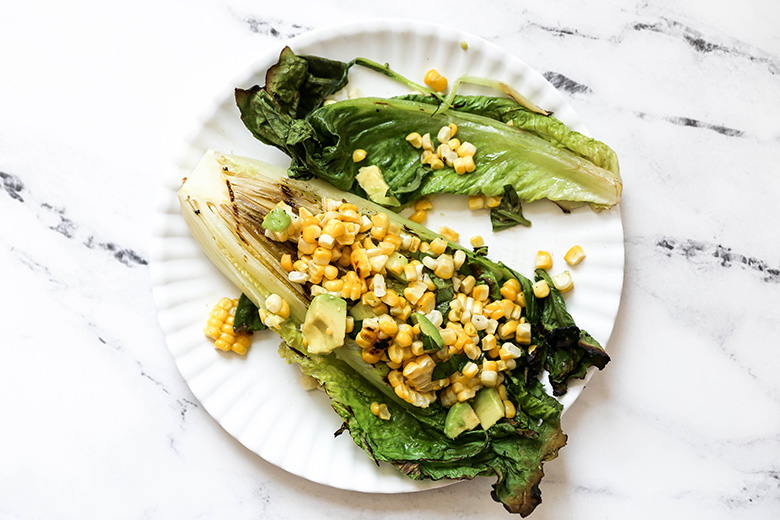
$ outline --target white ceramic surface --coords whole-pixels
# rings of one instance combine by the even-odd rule
[[[151,264],[152,283],[160,320],[170,350],[183,377],[205,409],[236,439],[266,460],[298,476],[339,488],[368,492],[397,493],[437,487],[445,483],[411,481],[385,463],[378,468],[346,435],[333,439],[341,421],[321,393],[306,393],[299,384],[300,371],[282,361],[277,354],[279,338],[271,332],[258,334],[246,359],[214,350],[201,331],[209,310],[221,296],[237,297],[236,289],[215,269],[192,238],[181,216],[175,193],[181,178],[187,176],[204,152],[210,148],[286,165],[289,161],[276,150],[256,141],[242,124],[233,101],[233,88],[264,84],[265,70],[277,60],[281,44],[217,94],[214,106],[206,109],[199,126],[189,138],[177,169],[167,173],[161,196]],[[623,276],[623,233],[619,208],[597,214],[585,207],[564,215],[553,203],[542,201],[527,205],[524,213],[533,223],[531,228],[519,227],[492,234],[487,211],[469,212],[463,197],[443,196],[434,198],[435,209],[425,224],[437,231],[444,224],[461,233],[461,242],[467,244],[470,236],[483,235],[492,258],[501,260],[532,278],[534,258],[538,249],[548,250],[554,257],[553,275],[568,268],[575,280],[575,290],[567,294],[567,305],[577,323],[605,345],[611,333],[619,305]],[[286,43],[298,54],[314,54],[346,62],[359,55],[384,63],[418,81],[433,66],[452,81],[462,73],[504,80],[575,129],[587,133],[571,107],[548,81],[518,58],[477,36],[437,25],[386,20],[327,28],[307,33]],[[387,96],[408,93],[408,89],[372,71],[355,67],[350,73],[350,84],[335,97],[342,98],[355,87],[367,95]],[[588,257],[580,265],[571,268],[562,260],[565,252],[576,243],[582,245]],[[576,381],[561,400],[567,409],[579,395],[586,381]],[[461,93],[494,93],[483,87],[463,86]]]

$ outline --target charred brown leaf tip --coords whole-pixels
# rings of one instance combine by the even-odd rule
[[[415,475],[419,475],[419,470],[420,462],[415,462],[408,461],[401,464],[396,464],[396,467],[403,473],[412,477]]]
[[[294,208],[298,205],[297,204],[294,191],[285,183],[280,183],[280,189],[282,193],[284,202]]]
[[[504,504],[506,510],[512,513],[520,514],[520,516],[524,518],[530,515],[542,502],[541,493],[538,482],[530,488],[530,489],[527,495],[521,503],[514,504],[510,503]],[[497,499],[493,491],[492,492],[493,497],[496,501]],[[539,478],[540,481],[543,474]]]
[[[285,46],[280,53],[276,64],[273,65],[267,70],[265,78],[266,85],[270,84],[273,80],[273,76],[284,61],[284,58],[288,57],[291,53],[294,57],[294,54],[292,50],[289,46]]]
[[[346,421],[342,423],[342,424],[334,433],[334,437],[337,437],[349,429]]]
[[[380,464],[380,463],[379,459],[375,456],[372,446],[368,443],[367,439],[364,437],[362,440],[362,444],[364,449],[367,453],[372,459],[375,463],[378,468]]]
[[[240,214],[238,206],[236,203],[235,196],[232,186],[229,180],[225,179],[226,186],[228,191],[231,205],[232,211],[234,215],[236,224],[236,232],[240,240],[246,243],[247,242],[242,233],[240,221]],[[228,171],[226,167],[224,171]]]

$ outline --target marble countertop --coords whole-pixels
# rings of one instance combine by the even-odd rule
[[[489,478],[413,494],[369,495],[311,483],[264,462],[228,435],[201,407],[176,369],[157,321],[148,271],[156,185],[199,113],[228,79],[280,41],[321,26],[385,16],[390,8],[351,0],[267,4],[245,0],[110,3],[81,1],[5,3],[0,9],[0,182],[3,360],[0,364],[0,518],[340,518],[508,518],[489,497]],[[594,135],[618,151],[625,187],[622,203],[626,256],[624,294],[609,348],[613,362],[597,375],[562,421],[570,442],[545,469],[542,503],[532,519],[660,518],[767,519],[780,517],[780,213],[776,211],[780,154],[780,5],[771,1],[721,2],[494,2],[489,10],[456,0],[444,9],[401,0],[392,4],[393,16],[437,22],[473,32],[518,55],[556,84]]]

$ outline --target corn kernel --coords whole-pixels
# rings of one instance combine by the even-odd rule
[[[570,265],[576,265],[582,261],[585,257],[585,253],[582,247],[578,245],[575,245],[567,251],[567,252],[564,256],[565,261]]]
[[[375,402],[372,402],[370,406],[371,413],[374,415],[378,415],[379,413],[379,403]]]
[[[522,349],[512,343],[508,342],[504,343],[499,352],[500,357],[505,360],[512,359],[516,359],[522,357],[523,353]],[[504,351],[503,353],[500,351]]]
[[[452,129],[448,126],[444,126],[440,128],[437,134],[437,138],[440,143],[447,143],[452,137]]]
[[[490,287],[486,284],[481,284],[476,286],[475,286],[472,292],[472,296],[474,300],[481,301],[485,301],[488,299],[490,292]]]
[[[464,163],[466,173],[470,173],[476,170],[476,165],[472,155],[465,155],[467,156],[463,157],[464,160],[463,165]]]
[[[502,346],[499,350],[499,356],[502,361],[506,361],[510,359],[514,359],[512,354],[509,350]]]
[[[510,419],[516,416],[516,408],[512,402],[508,400],[504,400],[503,402],[505,410],[505,417]]]
[[[432,140],[431,139],[430,133],[427,133],[422,136],[421,143],[423,150],[433,152],[434,149]]]
[[[401,347],[410,347],[413,341],[413,338],[411,330],[400,330],[397,334],[394,339],[394,343]]]
[[[374,227],[380,227],[385,229],[389,228],[389,218],[386,212],[380,212],[371,216],[371,221]]]
[[[351,264],[350,254],[343,254],[338,258],[337,262],[339,266],[346,268],[350,266]]]
[[[462,294],[467,295],[471,293],[474,288],[476,283],[476,279],[471,274],[462,280],[460,289]]]
[[[427,216],[427,212],[424,210],[417,210],[408,218],[412,221],[416,223],[420,224],[426,220]]]
[[[440,75],[438,71],[434,69],[430,69],[425,75],[424,79],[424,83],[435,91],[440,92],[446,90],[448,83],[446,77]]]
[[[362,359],[366,362],[370,364],[375,364],[379,362],[381,358],[381,351],[377,349],[364,349],[362,352]]]
[[[430,252],[437,256],[442,254],[445,252],[447,245],[447,241],[443,238],[437,236],[430,244]],[[427,258],[432,258],[430,257],[424,257]]]
[[[501,202],[502,198],[502,196],[495,196],[493,197],[486,197],[485,199],[485,203],[486,207],[490,208],[494,208],[499,206]]]
[[[477,364],[469,360],[464,366],[462,370],[463,375],[469,378],[475,377],[479,373],[479,368]]]
[[[507,286],[512,288],[516,291],[520,291],[521,287],[521,286],[518,280],[513,278],[510,278],[504,282],[504,286]]]
[[[500,294],[506,299],[513,301],[517,298],[517,294],[518,294],[516,289],[510,285],[504,284],[500,290]]]
[[[427,314],[434,310],[435,306],[435,295],[432,291],[427,291],[418,301],[416,305],[420,312],[424,314]]]
[[[457,150],[459,157],[463,157],[472,156],[476,153],[476,147],[471,143],[467,141],[463,141],[460,145]]]
[[[292,258],[290,254],[284,254],[281,259],[280,262],[281,267],[288,273],[293,270],[293,265]]]
[[[531,325],[528,323],[521,323],[517,325],[515,336],[515,340],[518,344],[523,345],[529,345],[531,342]]]
[[[385,314],[379,317],[379,330],[383,333],[390,337],[396,334],[398,330],[398,325],[396,321],[390,315]]]
[[[328,280],[335,280],[338,276],[338,269],[336,266],[332,265],[326,265],[325,268],[324,273],[324,277]]]
[[[366,158],[367,154],[367,152],[363,149],[358,149],[354,150],[352,155],[352,159],[354,163],[360,162]]]
[[[339,238],[346,233],[346,228],[343,221],[336,220],[330,220],[326,226],[323,231],[335,239]]]
[[[549,295],[550,289],[546,281],[543,279],[533,283],[532,287],[534,294],[537,298],[543,298]]]
[[[497,346],[497,341],[494,334],[487,334],[483,337],[482,342],[482,351],[489,351],[493,349]]]
[[[405,138],[414,148],[418,149],[422,147],[422,136],[417,132],[413,132],[409,134]]]
[[[466,163],[466,159],[459,157],[450,161],[453,168],[458,175],[462,175],[467,172]]]
[[[508,339],[514,336],[517,330],[518,322],[514,320],[510,320],[499,326],[498,332],[501,339]]]
[[[420,158],[421,164],[426,165],[424,164],[429,164],[431,160],[434,156],[433,152],[430,150],[424,150],[421,154]]]
[[[446,346],[452,345],[456,342],[457,338],[457,334],[452,328],[446,328],[439,331],[443,341]]]
[[[440,234],[452,242],[456,242],[459,238],[459,234],[447,226],[443,226],[440,230]]]
[[[341,292],[344,286],[344,281],[340,279],[334,279],[332,280],[327,280],[321,283],[324,289],[329,292]]]
[[[552,258],[549,252],[541,250],[539,250],[536,255],[535,268],[540,269],[548,269],[552,267]]]
[[[430,161],[430,165],[433,170],[440,170],[444,168],[444,163],[440,158],[433,156]]]
[[[444,279],[451,279],[454,274],[455,269],[455,265],[454,261],[453,256],[447,254],[443,254],[439,256],[437,264],[434,270],[434,274],[438,277]]]
[[[484,240],[482,236],[478,235],[471,237],[470,242],[473,247],[478,248],[484,246]]]
[[[283,301],[279,295],[275,294],[271,294],[266,298],[265,302],[265,306],[268,311],[274,314],[276,314],[281,310]]]
[[[302,236],[298,241],[298,251],[299,255],[310,255],[316,250],[317,246],[317,241],[310,242],[306,242]]]
[[[419,282],[415,282],[417,283],[409,286],[403,290],[404,296],[408,302],[414,305],[420,300],[426,291],[427,287]]]
[[[557,289],[562,293],[566,292],[572,289],[573,283],[571,276],[568,270],[552,277],[553,286]]]
[[[393,245],[395,249],[399,249],[403,242],[403,240],[398,232],[393,232],[393,225],[392,222],[388,229],[388,234],[384,237],[384,241]]]
[[[306,242],[311,244],[315,243],[321,234],[322,230],[319,225],[313,224],[315,225],[308,225],[302,228],[302,239]]]
[[[321,247],[317,247],[312,256],[312,263],[316,265],[323,266],[328,266],[332,258],[332,250]]]
[[[296,283],[302,284],[306,283],[309,279],[309,275],[304,272],[297,271],[293,271],[289,273],[288,278],[291,282]]]
[[[458,270],[462,266],[466,259],[466,255],[465,251],[459,249],[454,252],[453,257],[454,268]]]
[[[229,343],[221,339],[217,339],[214,344],[215,348],[225,351],[229,351],[231,347]]]
[[[430,200],[425,198],[421,198],[415,202],[414,207],[415,210],[429,210],[433,209],[433,205]]]
[[[480,379],[482,384],[486,387],[495,387],[498,383],[498,375],[496,371],[490,370],[484,370],[484,368],[480,375]]]
[[[394,343],[389,346],[387,350],[387,355],[390,360],[394,363],[403,363],[403,349],[398,343]]]
[[[481,209],[485,207],[485,198],[481,195],[477,195],[475,196],[469,196],[468,203],[469,209],[474,210]],[[464,173],[465,171],[465,165],[464,167]]]

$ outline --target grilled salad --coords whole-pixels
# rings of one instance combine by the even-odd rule
[[[390,463],[412,479],[469,479],[479,476],[494,476],[493,498],[511,512],[527,516],[542,501],[539,489],[543,463],[554,458],[567,439],[560,426],[562,407],[554,396],[564,394],[571,378],[582,378],[591,367],[603,368],[610,359],[602,347],[586,332],[578,328],[566,310],[561,293],[570,287],[571,280],[551,278],[539,268],[532,282],[502,263],[489,260],[482,249],[468,250],[374,203],[316,180],[304,181],[288,178],[283,170],[258,161],[209,151],[179,189],[182,212],[193,234],[209,257],[243,294],[236,316],[220,330],[221,322],[209,326],[223,348],[246,352],[246,330],[268,327],[283,339],[278,353],[289,362],[297,364],[323,388],[354,442],[376,461]],[[225,301],[220,312],[223,320],[236,302]]]

